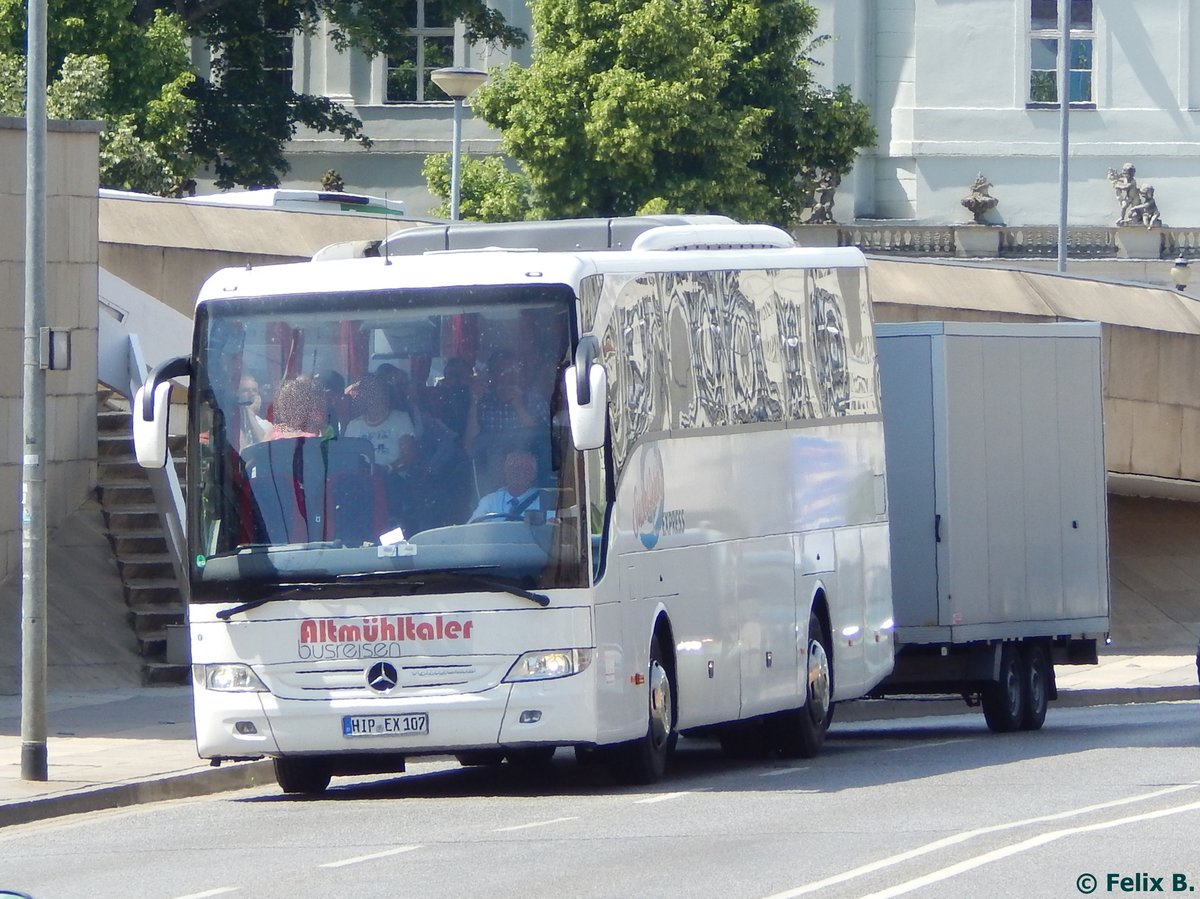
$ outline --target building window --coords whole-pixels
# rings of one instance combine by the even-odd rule
[[[1028,105],[1032,107],[1057,107],[1059,103],[1057,79],[1058,56],[1061,33],[1058,24],[1058,0],[1030,0],[1030,72]],[[1071,106],[1094,106],[1092,81],[1094,37],[1092,0],[1060,0],[1070,3],[1069,98]]]
[[[408,5],[408,35],[403,39],[404,51],[387,58],[386,103],[402,103],[447,100],[447,96],[431,81],[430,74],[434,69],[454,65],[454,21],[445,9],[444,0],[416,0]]]

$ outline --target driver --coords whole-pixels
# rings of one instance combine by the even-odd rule
[[[533,454],[524,450],[513,450],[506,455],[503,462],[503,486],[481,498],[469,521],[473,522],[489,517],[502,517],[516,520],[523,519],[525,511],[547,511],[547,518],[552,516],[554,510],[543,510],[540,505],[541,491],[536,488],[537,463]]]

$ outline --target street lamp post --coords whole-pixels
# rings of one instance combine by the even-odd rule
[[[432,81],[454,101],[452,152],[451,185],[451,221],[459,220],[461,162],[461,137],[463,101],[487,80],[487,73],[476,69],[456,67],[434,69],[430,74]]]

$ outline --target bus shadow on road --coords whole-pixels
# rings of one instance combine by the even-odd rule
[[[411,760],[408,772],[401,774],[335,778],[328,792],[315,796],[273,794],[241,798],[240,802],[312,801],[363,801],[423,798],[554,797],[622,795],[651,797],[682,792],[776,792],[831,793],[971,771],[1085,751],[1195,747],[1200,741],[1199,701],[1121,707],[1119,727],[1113,724],[1114,709],[1057,709],[1042,730],[992,735],[978,714],[850,722],[832,727],[820,755],[812,759],[788,759],[766,754],[750,758],[728,758],[715,738],[681,738],[666,778],[655,785],[629,786],[618,783],[605,763],[579,763],[570,749],[559,749],[552,760],[543,763],[461,767],[447,757]],[[1155,718],[1161,723],[1165,705],[1178,707],[1179,727],[1149,726]]]

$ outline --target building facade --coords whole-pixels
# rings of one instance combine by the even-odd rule
[[[332,169],[342,176],[347,191],[403,200],[410,215],[423,216],[440,201],[428,192],[421,170],[426,155],[451,151],[453,104],[430,81],[429,72],[442,66],[465,66],[487,71],[514,62],[527,65],[530,60],[530,42],[509,52],[501,48],[467,43],[462,24],[439,18],[441,3],[407,0],[411,10],[406,52],[396,57],[368,57],[359,50],[337,51],[324,26],[311,35],[280,35],[285,53],[290,53],[295,91],[334,98],[362,121],[364,131],[374,144],[369,150],[334,135],[300,129],[286,150],[291,169],[283,181],[290,188],[321,189],[323,174]],[[499,153],[499,134],[471,115],[468,107],[463,122],[463,151],[467,153]],[[507,22],[531,35],[531,18],[525,0],[490,0],[489,5],[503,14]],[[207,50],[199,41],[193,48],[193,57],[202,71],[208,63]],[[197,178],[202,194],[217,190],[203,172]]]
[[[847,217],[945,224],[972,220],[962,201],[981,172],[998,202],[987,218],[993,223],[1047,226],[1058,221],[1060,114],[1055,80],[1059,39],[1056,0],[813,0],[820,13],[820,30],[832,37],[816,54],[826,64],[815,71],[829,84],[847,83],[870,108],[880,138],[839,189],[838,208]],[[1072,0],[1070,67],[1068,222],[1079,227],[1114,225],[1121,211],[1110,169],[1119,177],[1123,164],[1132,163],[1140,186],[1153,185],[1163,224],[1195,227],[1200,193],[1200,4],[1197,0]]]
[[[870,107],[879,138],[837,190],[835,214],[839,220],[906,222],[921,225],[950,225],[974,220],[962,202],[981,175],[997,202],[981,220],[991,224],[1049,226],[1058,222],[1060,119],[1056,82],[1058,0],[811,0],[819,13],[818,31],[831,37],[816,49],[815,78],[828,86],[846,83]],[[1112,179],[1129,162],[1140,186],[1153,186],[1163,225],[1200,226],[1193,211],[1200,192],[1200,0],[1072,0],[1068,222],[1074,227],[1113,226],[1121,211]],[[450,150],[453,105],[429,85],[428,72],[442,64],[485,68],[530,61],[530,44],[512,52],[466,44],[461,25],[436,20],[436,4],[414,0],[409,51],[391,59],[335,51],[324,30],[290,39],[295,89],[338,99],[359,117],[375,145],[369,151],[335,136],[300,132],[288,147],[288,187],[318,188],[327,169],[341,173],[348,190],[403,199],[412,215],[425,215],[436,202],[426,189],[420,169],[426,154]],[[463,149],[469,153],[498,153],[500,135],[466,113]],[[509,22],[531,33],[531,18],[525,0],[492,0]]]

